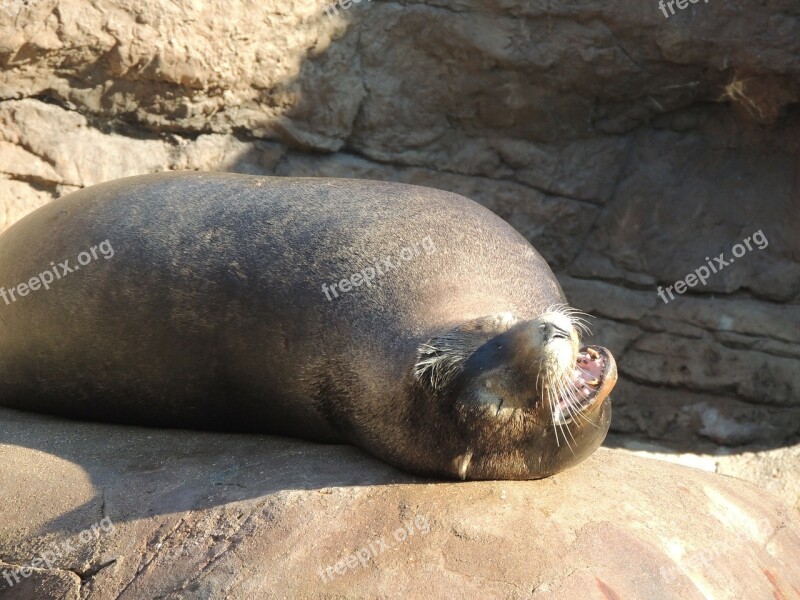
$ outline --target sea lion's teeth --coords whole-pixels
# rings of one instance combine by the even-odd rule
[[[592,358],[596,360],[600,357],[599,353],[595,350],[593,348],[589,347],[586,351]]]
[[[585,382],[590,386],[594,386],[595,387],[599,385],[600,383],[601,382],[597,379],[596,378],[592,379]]]

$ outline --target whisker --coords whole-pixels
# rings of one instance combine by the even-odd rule
[[[574,435],[571,430],[570,425],[571,422],[576,422],[575,411],[570,400],[570,396],[562,378],[559,378],[554,382],[559,392],[559,396],[564,399],[564,402],[567,413],[570,417],[570,422],[566,423],[566,429],[576,446],[578,445]],[[567,440],[568,445],[572,453],[574,454],[572,447]]]
[[[557,446],[560,447],[560,443],[558,435],[556,420],[553,416],[552,419],[555,437],[556,437]],[[554,416],[555,410],[552,398],[548,397],[551,413]]]
[[[578,415],[582,418],[588,423],[597,428],[600,426],[592,420],[585,414],[585,410],[578,409]],[[574,394],[581,394],[574,382],[570,380],[569,382],[572,387],[575,391]],[[577,405],[578,401],[577,396],[573,395],[573,400]]]
[[[574,454],[574,451],[565,431],[564,424],[560,422],[556,423],[555,414],[558,409],[558,400],[560,396],[558,389],[558,380],[552,377],[553,368],[549,368],[546,370],[548,382],[548,388],[552,402],[551,414],[553,415],[553,421],[560,431],[562,436],[570,451]],[[574,437],[567,426],[567,431],[574,440]]]

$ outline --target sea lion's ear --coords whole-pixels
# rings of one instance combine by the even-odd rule
[[[435,392],[446,392],[464,368],[464,364],[474,351],[489,339],[506,331],[519,320],[508,313],[502,313],[468,321],[448,333],[433,338],[418,347],[417,360],[413,369],[413,373],[416,379]]]

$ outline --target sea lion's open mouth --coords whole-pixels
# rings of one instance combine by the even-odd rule
[[[553,419],[557,425],[563,425],[571,422],[593,407],[599,405],[608,395],[615,384],[617,378],[615,362],[610,352],[602,346],[585,346],[579,350],[577,360],[569,376],[569,382],[553,405]]]

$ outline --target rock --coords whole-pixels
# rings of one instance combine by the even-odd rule
[[[20,181],[0,178],[0,187],[3,199],[0,215],[0,232],[8,227],[25,215],[53,199],[51,194]]]
[[[615,598],[793,597],[800,589],[800,518],[767,493],[740,481],[602,448],[577,468],[542,481],[457,483],[418,479],[397,471],[351,447],[318,445],[285,438],[145,429],[69,421],[4,410],[0,410],[0,475],[5,483],[0,540],[0,595],[1,599],[200,597],[204,598],[333,597],[452,597],[455,589],[463,597],[546,598],[606,597]],[[14,571],[42,557],[28,577]]]
[[[800,462],[800,444],[774,449],[753,444],[744,448],[737,448],[735,452],[730,448],[722,447],[713,448],[708,445],[703,449],[693,452],[682,452],[674,446],[638,440],[625,436],[611,434],[606,443],[613,447],[624,448],[639,456],[656,459],[692,467],[715,473],[750,481],[782,498],[790,506],[800,511],[800,473],[796,467]]]
[[[715,256],[728,263],[733,256],[733,246],[761,231],[767,243],[750,242],[751,249],[716,273],[710,272],[705,285],[697,285],[695,292],[706,294],[750,290],[759,297],[781,301],[796,299],[800,290],[800,266],[794,256],[797,243],[785,237],[785,231],[797,231],[800,227],[800,213],[793,209],[798,189],[792,166],[797,164],[797,157],[784,151],[761,148],[725,149],[723,138],[671,132],[658,132],[634,144],[637,162],[622,174],[613,201],[609,202],[595,225],[603,235],[591,236],[569,273],[581,277],[621,278],[651,288],[660,308],[665,306],[654,291],[657,284],[665,288],[702,267],[718,266]],[[679,305],[686,298],[673,292],[672,304]],[[782,224],[768,215],[786,215]]]
[[[730,395],[686,392],[668,388],[650,387],[627,380],[617,385],[613,397],[613,405],[616,416],[614,431],[635,434],[644,434],[651,439],[674,443],[686,442],[687,432],[692,432],[698,446],[709,440],[722,446],[733,447],[756,443],[775,445],[776,440],[787,439],[800,425],[800,409],[756,405],[738,400]]]
[[[655,334],[640,339],[626,354],[626,361],[620,370],[638,380],[649,380],[662,384],[674,386],[689,380],[699,389],[722,393],[729,389],[752,401],[785,406],[796,405],[795,390],[800,389],[800,371],[796,370],[796,360],[772,356],[768,362],[761,353],[723,348],[711,341],[696,341],[664,334]]]
[[[18,155],[6,154],[6,172],[13,177],[50,184],[56,183],[82,187],[120,177],[161,170],[168,164],[169,152],[168,146],[159,140],[134,140],[118,134],[105,134],[92,127],[83,115],[40,102],[25,100],[4,102],[0,110],[0,140],[18,149]]]
[[[791,307],[730,298],[701,299],[691,298],[664,305],[653,292],[636,291],[616,285],[562,276],[560,280],[568,297],[579,307],[604,318],[595,320],[591,341],[613,349],[617,357],[620,379],[614,392],[614,431],[635,434],[644,434],[651,439],[676,442],[693,438],[695,442],[711,439],[724,447],[756,443],[780,445],[800,431],[800,407],[796,393],[800,386],[797,367],[797,346],[790,341],[800,333],[800,310]]]

